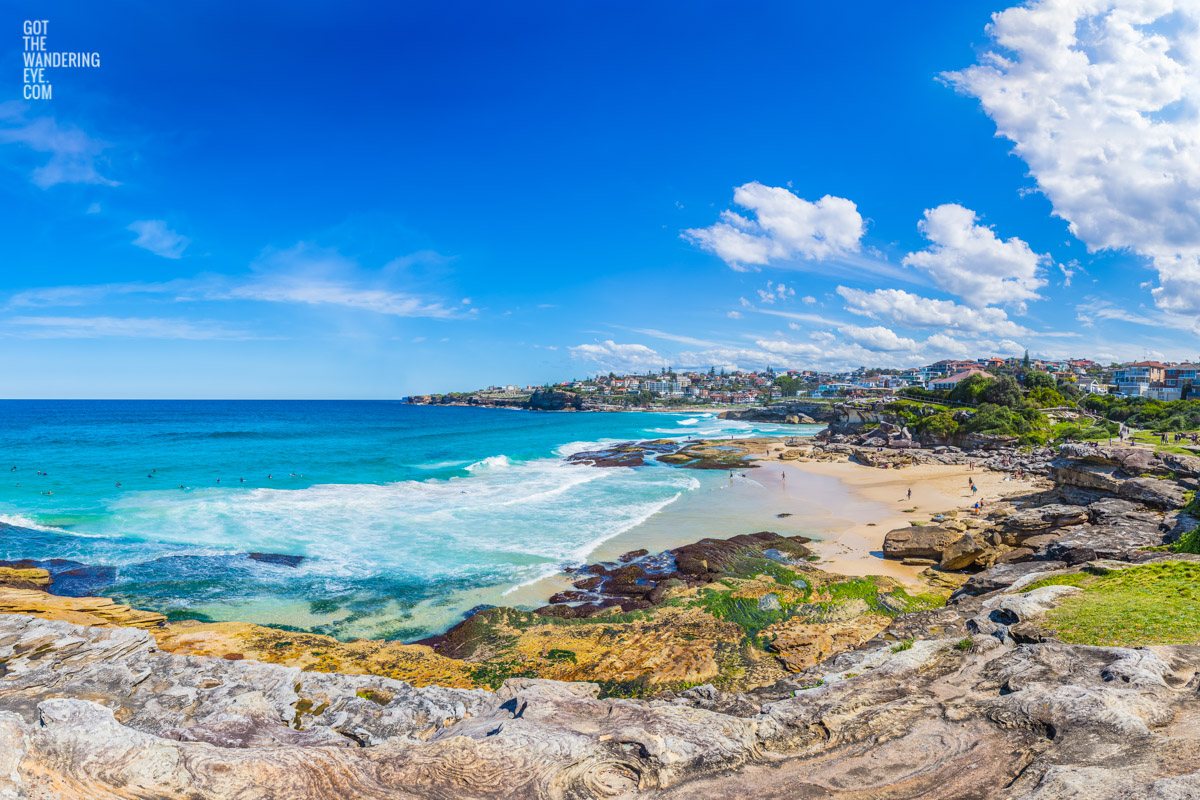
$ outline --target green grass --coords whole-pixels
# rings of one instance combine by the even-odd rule
[[[1170,561],[1110,571],[1100,574],[1080,573],[1037,581],[1024,591],[1047,585],[1073,585],[1081,587],[1083,591],[1064,600],[1047,614],[1044,625],[1066,643],[1111,646],[1200,644],[1200,562]]]
[[[909,638],[899,642],[899,643],[890,648],[892,653],[897,653],[911,649],[913,646],[915,639]]]
[[[971,637],[965,637],[954,644],[954,647],[960,651],[970,651],[975,647]]]

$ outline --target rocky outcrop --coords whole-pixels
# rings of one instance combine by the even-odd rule
[[[551,411],[572,410],[581,410],[583,406],[583,399],[578,393],[549,389],[543,389],[533,392],[526,404],[525,407],[531,410]]]
[[[762,633],[771,640],[770,650],[777,654],[789,671],[801,672],[838,653],[858,646],[884,631],[892,621],[889,617],[877,615],[867,615],[850,620],[821,623],[809,623],[802,619],[794,617],[769,627]]]
[[[107,598],[89,597],[65,597],[50,595],[41,590],[0,586],[0,614],[31,614],[48,619],[68,621],[84,625],[149,627],[158,625],[167,619],[158,613],[135,609],[115,602]]]
[[[0,566],[0,587],[7,587],[21,589],[27,589],[44,590],[50,586],[50,574],[47,570],[34,567],[22,566]]]
[[[678,798],[813,797],[836,798],[937,797],[943,800],[1188,797],[1200,786],[1200,697],[1185,687],[1200,669],[1200,648],[1181,646],[1140,649],[1015,642],[1007,632],[1035,621],[1073,588],[1050,587],[1025,595],[1008,595],[979,608],[976,627],[996,629],[964,640],[936,639],[861,647],[755,692],[731,693],[703,687],[649,701],[600,699],[595,684],[509,678],[497,692],[412,687],[386,678],[300,672],[296,668],[159,653],[148,633],[134,629],[92,628],[16,615],[0,617],[0,796],[73,798],[234,797],[343,798]]]
[[[1054,463],[1054,475],[1059,484],[1118,496],[1162,509],[1173,509],[1182,507],[1186,501],[1184,488],[1175,479],[1181,477],[1194,478],[1200,474],[1200,458],[1170,454],[1161,454],[1144,448],[1122,447],[1093,447],[1077,444],[1067,444],[1060,447],[1059,457]]]
[[[883,550],[885,557],[894,559],[921,558],[940,560],[945,549],[963,535],[960,529],[936,525],[923,525],[892,530],[885,535]]]

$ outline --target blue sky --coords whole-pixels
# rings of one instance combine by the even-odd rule
[[[513,4],[391,3],[20,3],[5,7],[0,97],[0,395],[14,397],[385,397],[661,366],[796,367],[908,366],[941,358],[1022,352],[1055,357],[1190,359],[1200,354],[1200,12],[1181,0],[1066,0],[1012,4],[955,1],[921,13],[896,2],[832,8],[800,3],[541,3]],[[22,21],[46,18],[49,50],[100,52],[99,69],[50,69],[52,100],[22,100]]]

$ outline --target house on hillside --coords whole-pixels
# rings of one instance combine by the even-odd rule
[[[933,379],[930,384],[931,388],[937,390],[942,389],[951,390],[960,382],[973,375],[980,375],[986,378],[993,378],[994,376],[984,370],[976,368],[970,368],[946,377]]]
[[[1081,394],[1107,394],[1108,387],[1092,377],[1082,377],[1075,383]]]
[[[1198,373],[1200,366],[1193,364],[1184,363],[1168,367],[1165,371],[1163,383],[1165,389],[1179,391],[1181,396],[1184,385],[1189,384],[1195,387],[1194,391],[1200,392],[1200,380],[1198,380]]]
[[[1119,394],[1129,396],[1146,396],[1153,383],[1163,387],[1168,365],[1153,361],[1131,363],[1114,371],[1113,376],[1113,382],[1117,385]]]

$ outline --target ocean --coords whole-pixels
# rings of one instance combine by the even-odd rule
[[[594,547],[661,512],[684,496],[718,485],[723,475],[654,465],[638,468],[597,468],[566,463],[563,457],[608,442],[655,438],[724,437],[818,430],[720,420],[714,413],[539,413],[514,410],[416,406],[380,401],[0,401],[0,558],[48,561],[58,594],[107,596],[178,619],[235,620],[282,626],[336,636],[410,640],[443,631],[471,609],[584,560]]]

